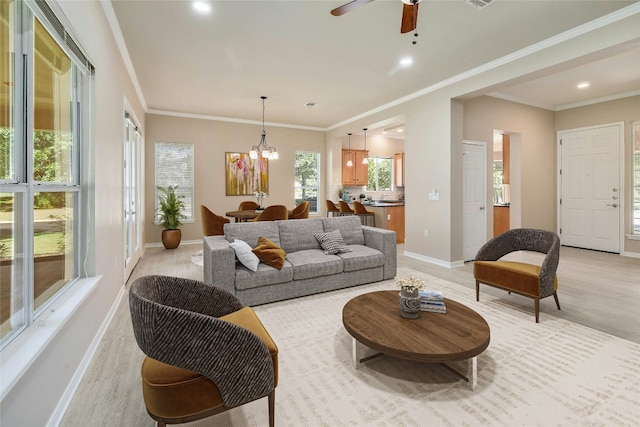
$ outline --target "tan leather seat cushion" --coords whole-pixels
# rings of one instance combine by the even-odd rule
[[[222,400],[218,387],[209,379],[195,372],[169,365],[147,357],[143,361],[141,372],[143,387],[143,395],[147,409],[151,413],[163,418],[182,418],[200,413],[222,405]],[[277,385],[278,377],[278,349],[270,336],[253,310],[249,307],[245,307],[240,310],[220,318],[249,330],[259,337],[266,345],[271,355],[274,367],[275,385]]]
[[[540,297],[540,284],[539,280],[540,270],[540,266],[526,263],[506,261],[474,261],[474,276],[479,282],[500,287],[534,297]],[[557,275],[554,282],[554,289],[557,289]]]

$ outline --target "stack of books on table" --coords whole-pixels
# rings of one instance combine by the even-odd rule
[[[425,290],[427,291],[421,291],[419,292],[421,311],[433,312],[440,313],[446,313],[446,308],[443,295],[441,291]]]

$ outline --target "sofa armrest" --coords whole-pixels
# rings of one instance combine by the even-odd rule
[[[383,277],[385,280],[395,278],[397,271],[397,254],[396,233],[395,231],[367,226],[362,226],[365,239],[365,245],[383,252],[385,260],[383,270]]]
[[[204,237],[203,246],[203,259],[204,283],[213,284],[228,291],[234,295],[236,294],[235,283],[235,252],[226,239],[222,236],[208,236]]]

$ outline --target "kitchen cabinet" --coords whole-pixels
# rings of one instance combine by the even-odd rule
[[[394,156],[394,187],[404,187],[404,153],[395,153]]]
[[[510,220],[509,216],[510,214],[510,210],[509,206],[493,206],[493,219],[494,237],[510,229]]]
[[[376,219],[376,225],[377,227],[395,231],[396,233],[396,243],[405,243],[405,209],[403,204],[382,203],[382,206],[367,206],[367,210],[374,212]]]
[[[503,184],[510,184],[510,136],[507,134],[502,134],[502,147],[503,153],[502,151],[503,159]]]
[[[366,186],[368,183],[368,165],[362,163],[363,159],[368,157],[368,151],[362,150],[342,150],[342,185],[359,186]],[[350,157],[354,165],[352,167],[346,166],[346,164]]]

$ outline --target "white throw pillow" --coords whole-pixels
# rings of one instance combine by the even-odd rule
[[[258,265],[260,262],[259,258],[252,252],[252,248],[247,243],[243,241],[238,239],[234,239],[234,242],[230,243],[230,246],[234,249],[237,259],[247,268],[252,271],[257,271]]]

